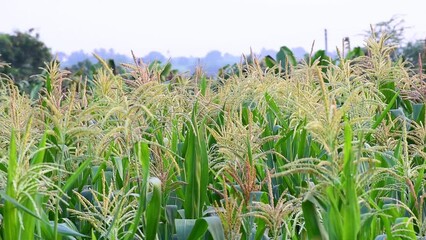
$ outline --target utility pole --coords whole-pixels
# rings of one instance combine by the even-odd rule
[[[328,36],[327,29],[324,29],[325,41],[325,51],[327,54],[328,50]]]
[[[349,53],[351,49],[350,45],[350,41],[349,37],[344,37],[342,40],[342,52],[343,50],[342,56],[345,57],[345,48],[346,48],[348,53]]]

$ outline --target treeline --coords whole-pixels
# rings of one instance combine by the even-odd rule
[[[122,65],[137,62],[141,64],[149,64],[151,69],[162,69],[164,81],[168,81],[180,74],[192,75],[199,71],[208,77],[225,79],[235,74],[240,74],[244,69],[244,65],[250,65],[256,60],[261,68],[272,68],[279,65],[283,69],[300,61],[309,62],[319,59],[322,64],[337,63],[341,57],[349,59],[369,54],[364,47],[351,47],[349,38],[343,38],[345,49],[341,49],[339,53],[330,54],[323,50],[307,53],[301,48],[291,49],[285,46],[276,50],[263,50],[259,55],[253,54],[235,56],[217,51],[211,51],[204,58],[186,57],[179,57],[168,59],[159,52],[154,51],[143,57],[135,56],[131,57],[117,53],[112,49],[96,49],[93,55],[88,54],[81,50],[70,54],[60,53],[53,54],[47,46],[39,39],[39,35],[31,29],[26,32],[16,32],[12,34],[0,34],[0,61],[8,65],[0,67],[0,73],[7,76],[17,84],[23,92],[32,93],[36,98],[38,90],[43,84],[39,75],[47,62],[53,59],[60,62],[61,67],[70,72],[70,78],[75,77],[91,81],[101,65],[95,56],[105,59],[116,74],[122,74],[126,72]],[[426,40],[418,40],[405,43],[403,38],[404,28],[395,18],[387,21],[376,24],[374,33],[367,33],[373,35],[378,39],[385,33],[388,35],[387,44],[394,46],[395,50],[392,56],[395,60],[399,59],[406,62],[407,66],[417,71],[424,71],[426,60]]]

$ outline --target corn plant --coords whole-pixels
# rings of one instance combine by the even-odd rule
[[[75,79],[55,61],[48,63],[39,77],[42,83],[36,97],[22,93],[6,78],[1,75],[0,94],[0,239],[293,239],[414,239],[426,236],[424,175],[425,143],[425,83],[422,75],[411,71],[403,60],[394,60],[391,56],[394,47],[385,44],[386,38],[366,40],[365,53],[357,52],[331,60],[321,51],[310,55],[307,59],[296,62],[289,49],[282,48],[276,61],[270,57],[261,61],[250,55],[243,64],[224,69],[223,79],[208,78],[199,70],[192,76],[181,76],[171,70],[171,65],[145,64],[134,57],[134,64],[124,64],[125,74],[116,73],[108,62],[98,57],[100,67],[89,81]]]

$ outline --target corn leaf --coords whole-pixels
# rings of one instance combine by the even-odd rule
[[[146,213],[146,239],[149,240],[155,240],[157,237],[157,231],[160,219],[162,206],[161,208],[161,204],[162,196],[161,187],[161,183],[160,179],[156,178],[151,178],[150,181],[152,183],[153,187],[153,194],[150,201],[147,206]]]
[[[20,204],[15,200],[16,194],[14,186],[15,179],[17,174],[18,160],[17,146],[15,132],[12,128],[10,139],[9,150],[8,173],[7,178],[6,193],[0,191],[0,195],[6,200],[4,207],[3,214],[3,236],[5,240],[14,239],[14,236],[18,233],[19,229],[18,212],[17,207],[22,209],[20,210],[27,210],[25,207]],[[28,213],[32,212],[28,210],[28,211]]]

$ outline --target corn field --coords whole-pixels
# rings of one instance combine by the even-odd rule
[[[426,235],[425,185],[426,133],[425,121],[426,83],[422,74],[411,70],[405,61],[391,59],[393,47],[385,44],[386,38],[376,40],[372,38],[365,43],[369,54],[349,60],[342,57],[335,63],[324,64],[318,59],[264,69],[258,60],[239,69],[239,73],[224,79],[209,79],[199,72],[192,77],[180,77],[162,83],[160,73],[140,63],[126,64],[127,74],[115,75],[105,62],[90,85],[83,79],[70,79],[55,60],[47,64],[41,75],[44,85],[37,100],[31,99],[3,76],[0,91],[0,240],[63,239],[145,239],[150,240],[219,239],[289,239],[293,240],[312,239],[423,239]]]

